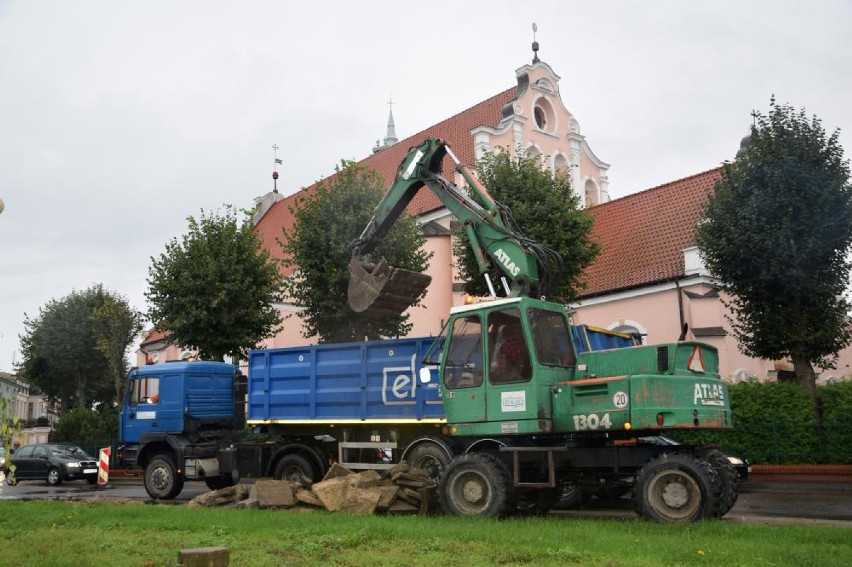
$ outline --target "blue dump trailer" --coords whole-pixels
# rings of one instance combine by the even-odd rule
[[[641,344],[641,337],[633,334],[628,334],[609,330],[584,324],[570,326],[573,344],[576,352],[579,353],[637,346]]]
[[[120,420],[120,463],[144,469],[145,488],[153,498],[172,499],[182,491],[184,480],[204,480],[212,490],[232,485],[242,478],[321,479],[334,462],[353,469],[386,469],[403,460],[435,476],[454,455],[477,450],[488,450],[489,439],[465,440],[449,435],[438,380],[423,382],[418,379],[424,358],[436,339],[427,337],[257,350],[250,352],[246,376],[232,365],[218,362],[167,362],[132,369]],[[634,345],[633,337],[585,326],[572,328],[574,348],[579,352]]]
[[[413,338],[406,339],[261,350],[253,351],[249,356],[248,407],[248,424],[254,426],[297,424],[360,424],[366,422],[383,422],[440,423],[444,421],[444,410],[437,382],[419,384],[417,378],[423,359],[434,338]]]

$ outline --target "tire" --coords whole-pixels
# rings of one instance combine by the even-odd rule
[[[557,499],[553,507],[559,509],[574,509],[588,503],[592,499],[592,495],[579,481],[569,481],[560,485],[557,491]]]
[[[273,475],[273,478],[277,480],[286,480],[292,482],[300,482],[303,476],[312,482],[318,481],[317,474],[313,466],[306,457],[293,453],[282,457],[276,465]]]
[[[635,511],[645,518],[657,522],[690,522],[714,516],[719,499],[720,487],[717,474],[707,461],[685,453],[664,454],[649,460],[638,473],[635,480],[633,497]]]
[[[62,476],[60,470],[56,467],[52,467],[48,469],[46,480],[48,485],[52,486],[56,486],[62,483]]]
[[[430,441],[420,443],[411,449],[406,456],[405,460],[411,467],[425,470],[432,479],[437,480],[440,478],[442,472],[450,461],[450,457],[444,449],[436,443]]]
[[[18,480],[14,472],[10,470],[6,470],[4,475],[6,484],[10,486],[14,486],[18,484]]]
[[[98,480],[98,477],[96,476],[92,476],[94,477],[87,477],[87,480],[88,484],[93,485],[97,484]]]
[[[721,517],[728,513],[737,501],[739,495],[741,482],[740,477],[736,469],[730,462],[725,454],[718,450],[712,450],[705,457],[715,471],[718,477],[720,486],[720,494],[716,509],[716,516]]]
[[[181,491],[184,483],[182,478],[179,477],[174,464],[171,458],[165,455],[158,455],[149,462],[145,470],[144,482],[146,490],[151,497],[155,499],[168,500],[174,499]]]
[[[491,455],[483,453],[472,453],[453,458],[445,468],[440,479],[439,490],[440,501],[445,512],[451,515],[464,516],[499,517],[513,510],[513,491],[508,471],[503,462]]]

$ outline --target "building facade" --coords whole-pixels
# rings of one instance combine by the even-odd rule
[[[8,417],[17,418],[20,422],[22,429],[12,440],[12,446],[16,447],[24,444],[44,442],[48,441],[50,432],[58,417],[56,413],[38,389],[11,373],[0,372],[0,398],[6,399]]]

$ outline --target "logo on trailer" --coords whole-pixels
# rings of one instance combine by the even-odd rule
[[[383,369],[382,401],[386,405],[410,405],[415,403],[416,394],[415,367],[415,355],[411,355],[410,366],[404,367],[387,367]]]

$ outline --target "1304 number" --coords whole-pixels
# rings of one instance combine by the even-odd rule
[[[594,413],[586,415],[577,415],[573,416],[575,430],[588,430],[607,429],[611,428],[610,414],[606,413],[601,416],[597,414]]]

